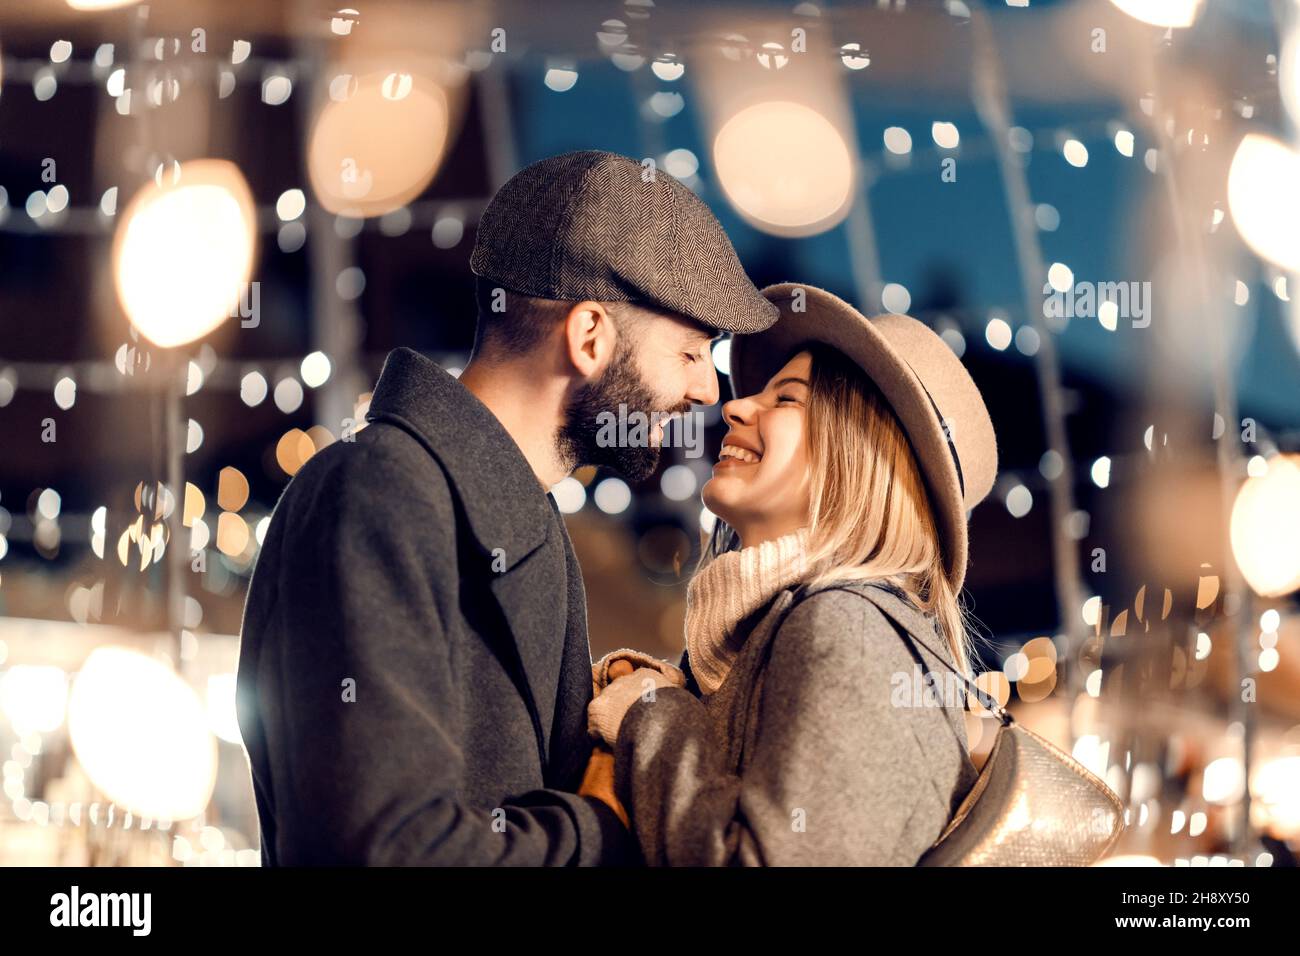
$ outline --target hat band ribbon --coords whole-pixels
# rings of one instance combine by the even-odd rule
[[[959,457],[946,419],[941,412],[920,376],[916,374],[912,366],[903,359],[904,362],[912,372],[939,420],[949,450],[954,463],[959,484],[959,488],[963,499],[965,495],[964,479]]]

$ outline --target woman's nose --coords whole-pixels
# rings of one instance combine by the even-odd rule
[[[739,398],[731,400],[724,404],[722,410],[724,420],[729,424],[748,424],[752,423],[756,406],[750,398]]]

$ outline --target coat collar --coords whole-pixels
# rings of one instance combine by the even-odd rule
[[[502,549],[507,570],[513,567],[544,542],[555,515],[550,500],[521,450],[493,413],[454,377],[431,360],[409,348],[400,347],[389,353],[372,395],[367,421],[389,421],[410,430],[442,465],[455,487],[478,545],[486,553]]]

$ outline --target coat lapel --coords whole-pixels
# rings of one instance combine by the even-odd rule
[[[585,589],[581,569],[557,505],[550,499],[555,515],[554,524],[562,541],[565,559],[567,594],[557,593],[555,600],[556,610],[568,598],[563,660],[559,667],[552,731],[548,743],[547,786],[574,791],[579,787],[591,755],[592,743],[588,735],[588,707],[592,698],[592,657],[587,635],[587,614]]]
[[[502,662],[512,671],[518,669],[525,701],[537,726],[542,762],[546,766],[560,669],[564,653],[565,547],[550,500],[515,442],[493,414],[457,380],[432,361],[409,348],[398,348],[389,354],[372,397],[368,421],[386,421],[407,430],[441,464],[471,533],[471,562],[479,561],[507,625],[499,653],[510,659]],[[462,575],[473,569],[462,564]]]
[[[491,589],[505,617],[530,690],[540,727],[544,752],[550,754],[556,694],[565,641],[563,622],[565,582],[557,579],[555,573],[554,542],[549,541],[520,563],[492,579]]]

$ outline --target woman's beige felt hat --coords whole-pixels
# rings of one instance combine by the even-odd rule
[[[733,394],[741,396],[759,393],[802,342],[819,342],[832,346],[856,362],[889,402],[910,440],[931,497],[946,568],[954,590],[962,587],[968,559],[968,514],[992,489],[997,470],[997,445],[992,422],[977,386],[953,350],[932,329],[907,315],[885,314],[870,319],[832,293],[809,285],[789,282],[766,287],[761,293],[779,307],[780,315],[773,327],[756,334],[733,336],[729,361]]]

